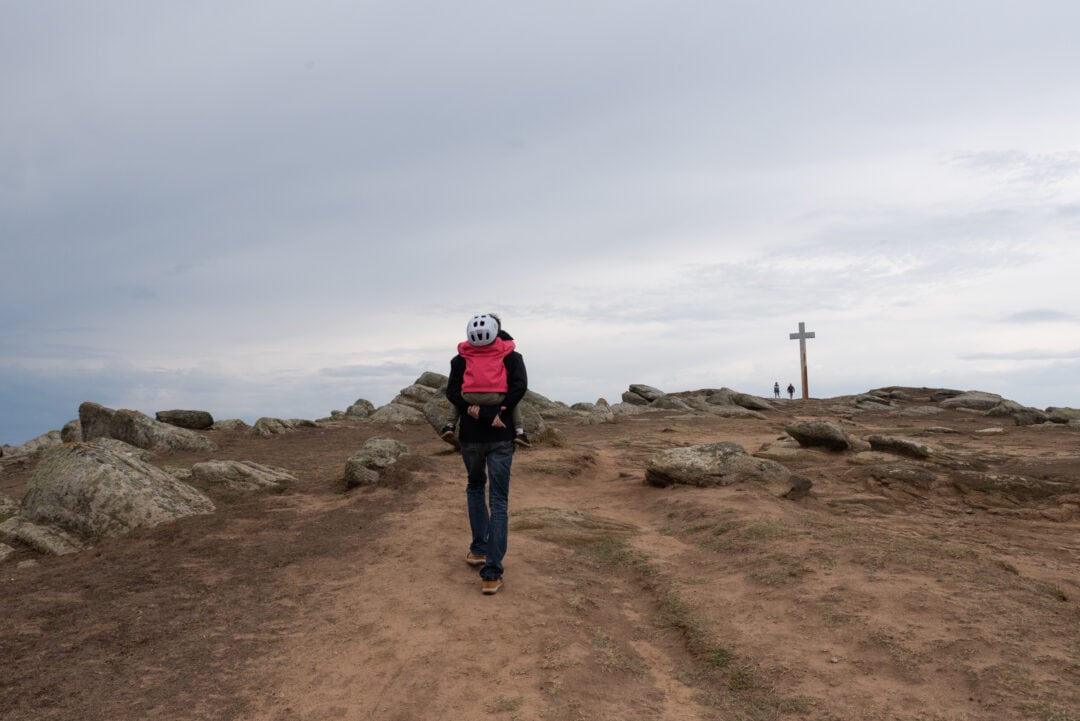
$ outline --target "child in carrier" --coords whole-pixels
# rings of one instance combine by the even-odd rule
[[[467,360],[462,387],[462,399],[473,405],[499,405],[504,401],[507,390],[507,379],[503,359],[516,348],[513,338],[501,328],[501,321],[495,313],[474,316],[467,325],[467,340],[458,344],[458,353]],[[525,447],[532,447],[524,428],[520,404],[512,410],[512,419],[515,430],[515,444]],[[455,444],[455,428],[459,418],[459,410],[453,406],[439,436],[449,443]]]

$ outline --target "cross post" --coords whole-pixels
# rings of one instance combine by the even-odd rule
[[[806,339],[815,338],[815,332],[805,332],[805,322],[799,322],[798,327],[798,332],[789,334],[789,339],[795,340],[799,340],[800,348],[801,370],[802,397],[805,401],[809,398],[808,387],[806,351]]]

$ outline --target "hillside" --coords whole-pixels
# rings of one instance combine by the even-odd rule
[[[250,460],[290,470],[299,480],[278,493],[244,493],[200,486],[217,503],[217,512],[102,541],[80,554],[48,558],[22,546],[0,564],[0,719],[31,721],[142,719],[252,721],[507,719],[524,721],[745,719],[1080,721],[1080,426],[1064,424],[1025,425],[961,410],[912,411],[934,405],[927,389],[909,389],[889,408],[858,410],[849,399],[792,401],[744,419],[658,409],[591,426],[579,415],[548,421],[561,437],[516,454],[511,485],[511,530],[504,588],[495,596],[481,596],[478,577],[463,561],[468,539],[463,462],[425,423],[330,422],[261,439],[243,431],[206,431],[220,447],[213,453],[161,452],[152,461],[160,467],[188,466],[205,458]],[[644,482],[646,463],[662,449],[723,441],[737,443],[753,454],[763,448],[813,486],[803,498],[787,498],[763,484],[655,487]],[[800,449],[787,439],[786,423],[815,418],[831,420],[859,440],[877,434],[914,439],[935,449],[925,460],[890,453]],[[374,486],[345,490],[344,460],[371,437],[394,437],[412,449]],[[0,493],[19,499],[36,462],[31,458],[3,465]]]

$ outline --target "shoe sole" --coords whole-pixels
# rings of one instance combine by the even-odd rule
[[[503,585],[501,581],[495,587],[489,588],[486,587],[482,588],[482,593],[485,595],[493,595],[497,593],[501,589]]]
[[[471,566],[475,567],[482,566],[486,562],[486,558],[482,559],[474,559],[466,558],[466,563]]]

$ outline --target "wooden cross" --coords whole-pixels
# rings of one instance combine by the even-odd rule
[[[806,352],[806,339],[815,338],[815,332],[805,332],[805,322],[798,322],[799,332],[789,334],[789,339],[795,340],[799,340],[800,346],[801,367],[802,397],[805,400],[809,398],[808,389]]]

